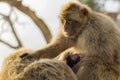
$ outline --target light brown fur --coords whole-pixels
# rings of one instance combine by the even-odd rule
[[[119,80],[120,72],[120,30],[116,25],[114,21],[107,16],[104,15],[100,13],[95,12],[85,5],[77,2],[71,2],[64,5],[62,9],[60,15],[61,22],[60,31],[56,37],[54,37],[53,41],[44,48],[37,51],[30,55],[30,56],[38,58],[43,57],[47,57],[52,58],[56,56],[62,52],[63,51],[71,47],[75,47],[75,48],[80,51],[83,50],[86,56],[83,60],[78,72],[77,75],[79,79],[80,80]]]
[[[120,29],[118,28],[113,20],[107,16],[104,15],[100,13],[98,13],[89,9],[87,12],[89,13],[79,18],[84,20],[80,20],[80,21],[84,21],[85,20],[83,19],[87,17],[87,21],[84,26],[79,26],[79,28],[81,28],[77,41],[76,46],[75,46],[77,50],[82,50],[86,52],[85,56],[81,61],[81,62],[76,65],[78,70],[76,74],[78,78],[78,80],[120,80]],[[72,3],[74,6],[75,4],[80,7],[78,8],[80,9],[84,7],[84,4],[80,4]],[[68,6],[64,11],[70,8],[72,6]],[[85,8],[86,10],[89,8]],[[83,29],[80,27],[84,27]],[[72,14],[74,14],[73,12]],[[64,17],[64,14],[63,15]]]
[[[29,65],[30,64],[36,60],[34,59],[24,59],[24,60],[19,57],[21,54],[26,53],[30,53],[34,51],[31,50],[22,48],[20,49],[19,49],[15,51],[6,58],[3,63],[1,71],[1,77],[0,75],[1,79],[0,80],[14,80],[14,77],[23,71],[25,67]]]
[[[71,69],[67,66],[65,62],[51,59],[52,60],[48,59],[44,59],[37,61],[33,58],[21,59],[19,56],[24,53],[30,53],[34,51],[31,50],[23,49],[19,49],[17,50],[8,56],[5,60],[2,67],[2,71],[0,73],[0,80],[77,80],[77,77],[76,76]]]
[[[45,46],[45,47],[34,52],[28,55],[34,57],[37,59],[44,58],[53,58],[57,56],[62,52],[68,49],[68,48],[75,47],[77,43],[78,35],[81,29],[78,27],[81,26],[85,25],[87,17],[83,17],[82,16],[84,15],[84,13],[80,13],[82,14],[80,16],[79,14],[80,10],[79,12],[76,8],[74,11],[74,5],[73,7],[73,11],[69,10],[71,11],[65,11],[66,9],[72,5],[72,3],[74,3],[80,5],[80,3],[76,2],[69,2],[69,3],[64,5],[61,11],[59,16],[61,21],[61,23],[58,33],[57,32],[56,36],[54,36],[50,43]],[[73,27],[72,29],[72,25],[68,24],[69,25],[67,26],[68,25],[64,25],[68,23],[62,23],[62,21],[66,21],[64,19],[64,17],[66,17],[74,19],[78,22],[72,24],[76,26],[75,30]],[[83,5],[81,9],[82,10],[83,10],[82,12],[83,12],[84,10],[84,8],[85,7],[86,8],[87,8],[90,13],[91,11],[91,9],[84,5],[84,6],[83,8]],[[65,30],[64,32],[65,26],[69,27],[70,26],[72,30],[71,29],[70,31],[68,27],[67,29],[68,29],[65,33]],[[69,34],[68,35],[66,34],[67,32],[68,31],[68,33],[70,33],[71,36],[69,36]],[[69,16],[67,16],[67,14],[72,14]],[[67,21],[69,21],[68,18]],[[82,19],[83,18],[84,18],[84,20]],[[86,51],[81,51],[84,52]],[[81,19],[80,17],[81,17],[82,17]],[[63,16],[64,15],[66,16]]]
[[[32,80],[77,80],[77,78],[75,74],[73,72],[63,61],[53,60],[48,59],[44,59],[33,63],[27,67],[25,68],[24,72],[23,72],[17,76],[16,80],[29,80],[27,79]]]

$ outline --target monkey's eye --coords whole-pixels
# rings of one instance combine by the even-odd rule
[[[70,23],[78,23],[78,21],[71,19],[67,21]]]
[[[74,21],[71,19],[66,20],[70,23],[72,23]]]
[[[68,20],[68,22],[72,22],[74,20]]]

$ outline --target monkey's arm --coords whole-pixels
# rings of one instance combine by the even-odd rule
[[[63,51],[68,48],[72,46],[72,44],[73,46],[72,41],[60,34],[56,36],[60,36],[58,38],[54,38],[47,46],[39,50],[38,50],[32,54],[33,56],[37,57],[41,58],[39,57],[44,58],[51,58],[55,57]],[[55,39],[55,40],[54,41],[54,39]]]
[[[28,56],[35,57],[36,59],[45,58],[54,58],[55,57],[63,51],[68,48],[72,46],[74,42],[74,41],[62,35],[62,33],[60,33],[55,37],[54,37],[50,43],[46,46],[43,48],[36,51],[32,53],[27,55]]]

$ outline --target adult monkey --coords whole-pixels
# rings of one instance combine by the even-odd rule
[[[85,21],[86,21],[84,25],[80,26],[79,27],[79,31],[80,31],[77,42],[75,48],[77,49],[81,49],[86,51],[86,57],[85,55],[83,59],[81,59],[80,63],[79,63],[73,67],[73,71],[74,69],[78,78],[78,80],[120,80],[120,42],[120,30],[116,25],[113,20],[112,20],[108,17],[104,15],[91,10],[83,4],[79,3],[80,4],[72,3],[72,5],[68,6],[69,7],[62,11],[67,13],[62,15],[63,23],[70,20],[67,20],[67,18],[71,19],[72,22],[74,22],[74,20],[80,23],[81,21],[81,23]],[[75,18],[75,15],[78,14],[76,11],[77,8],[77,11],[80,11],[78,17]],[[71,10],[75,11],[74,12],[74,14],[70,13],[72,12]],[[81,16],[81,12],[85,14]],[[65,17],[66,15],[66,14],[70,17]],[[68,13],[69,9],[71,12]],[[74,16],[74,17],[72,16],[73,14]],[[80,18],[79,20],[77,19]]]
[[[84,59],[83,60],[82,67],[80,67],[78,72],[77,74],[80,80],[119,80],[120,72],[120,30],[116,25],[113,20],[112,20],[108,17],[102,14],[95,12],[85,5],[78,2],[69,2],[71,3],[67,3],[62,9],[60,15],[61,22],[62,22],[60,31],[58,36],[46,47],[40,50],[39,50],[30,56],[49,57],[51,58],[57,56],[59,53],[72,46],[76,47],[75,48],[75,49],[80,50],[81,49],[86,52],[86,55]]]
[[[26,57],[26,56],[30,57],[34,57],[39,59],[40,58],[53,58],[55,57],[62,52],[67,49],[70,48],[69,50],[70,50],[74,51],[74,47],[76,52],[76,46],[79,33],[81,29],[80,25],[81,26],[84,26],[87,22],[87,17],[86,17],[83,19],[81,19],[82,15],[84,17],[88,12],[87,13],[86,9],[81,9],[81,12],[76,6],[79,6],[79,3],[77,2],[70,2],[66,4],[65,4],[62,9],[59,16],[61,21],[60,29],[59,30],[56,36],[54,37],[53,38],[49,44],[43,48],[36,51],[35,52],[28,55],[29,54],[24,54],[20,57]],[[68,13],[71,13],[71,15],[68,15]],[[73,4],[73,3],[75,3],[75,7]],[[69,9],[69,10],[66,9],[70,8]]]

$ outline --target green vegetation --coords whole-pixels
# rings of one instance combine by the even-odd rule
[[[81,2],[88,5],[90,7],[94,10],[96,11],[100,11],[100,6],[96,0],[78,0]]]

